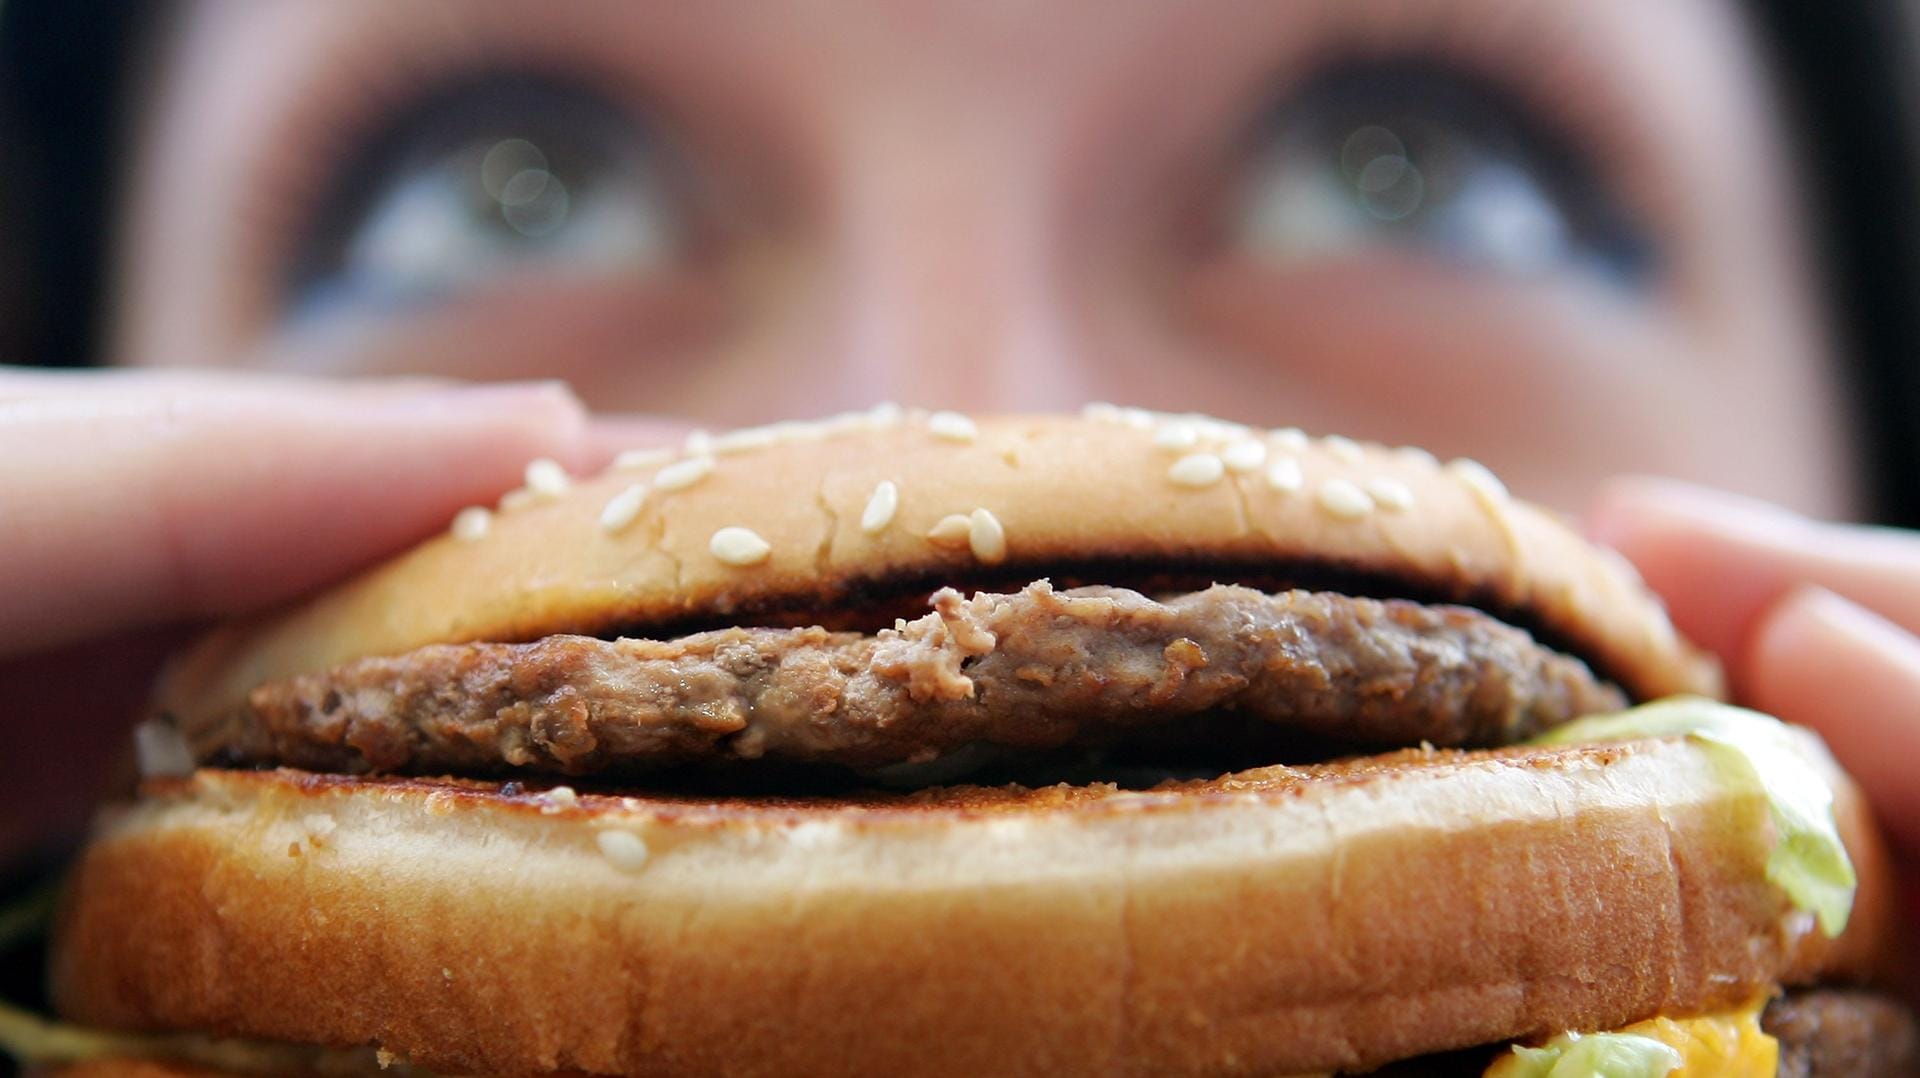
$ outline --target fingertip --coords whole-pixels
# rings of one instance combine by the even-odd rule
[[[1920,849],[1920,785],[1912,781],[1913,762],[1920,759],[1920,640],[1889,620],[1827,589],[1803,585],[1782,596],[1758,621],[1736,672],[1736,686],[1743,703],[1820,732],[1839,762],[1857,779],[1887,824],[1910,849]]]
[[[567,431],[584,427],[587,421],[587,410],[568,384],[554,380],[520,382],[480,384],[459,384],[434,388],[422,393],[396,394],[383,398],[370,406],[392,414],[411,417],[423,422],[462,424],[502,421],[548,431]]]
[[[1618,476],[1605,481],[1593,496],[1581,518],[1583,529],[1588,536],[1606,545],[1620,548],[1622,541],[1630,542],[1641,533],[1647,523],[1661,519],[1663,507],[1678,500],[1671,490],[1674,481],[1648,476]]]
[[[1692,640],[1730,661],[1740,653],[1759,615],[1803,573],[1804,550],[1819,547],[1807,518],[1747,497],[1663,478],[1629,477],[1608,482],[1595,498],[1585,520],[1589,535],[1625,556],[1665,601],[1677,627]]]
[[[558,380],[458,385],[418,395],[382,400],[372,417],[381,427],[400,429],[416,451],[435,461],[434,472],[465,478],[453,486],[464,487],[468,497],[490,497],[511,486],[529,459],[551,456],[575,472],[591,465],[595,456],[590,414],[570,386]]]
[[[1920,706],[1920,640],[1892,621],[1826,588],[1808,584],[1793,588],[1768,608],[1756,623],[1744,658],[1741,688],[1750,694],[1798,702],[1831,699],[1840,683],[1858,680],[1847,675],[1895,674],[1916,693],[1907,699]],[[1870,678],[1868,686],[1846,686],[1852,694],[1872,687]],[[1788,697],[1789,688],[1800,695]]]

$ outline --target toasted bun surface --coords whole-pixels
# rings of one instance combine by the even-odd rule
[[[1787,982],[1866,967],[1887,931],[1885,868],[1851,788],[1841,783],[1841,820],[1864,884],[1851,928],[1836,944],[1818,936],[1763,878],[1771,831],[1761,796],[1730,788],[1708,754],[1684,739],[1611,746],[1464,754],[1410,752],[1346,765],[1261,771],[1145,794],[1089,786],[1021,792],[956,789],[865,801],[693,801],[502,792],[481,782],[208,771],[151,784],[143,801],[111,818],[77,869],[59,931],[53,986],[63,1014],[116,1029],[186,1029],[327,1044],[378,1044],[435,1071],[510,1074],[566,1069],[627,1074],[1269,1074],[1360,1066],[1446,1048],[1737,1004]]]
[[[920,599],[939,584],[990,579],[1022,586],[1038,576],[1087,570],[1183,573],[1228,582],[1350,580],[1483,606],[1557,637],[1643,700],[1681,692],[1719,695],[1718,669],[1675,635],[1662,610],[1624,561],[1593,548],[1550,514],[1516,501],[1471,462],[1442,466],[1426,454],[1187,419],[1018,417],[979,420],[970,438],[918,412],[901,418],[830,424],[711,458],[712,470],[679,489],[655,467],[610,471],[559,496],[496,514],[485,536],[465,541],[447,535],[287,613],[220,632],[180,664],[158,698],[161,708],[184,716],[222,712],[259,684],[372,655],[394,655],[431,643],[528,640],[559,632],[645,634],[650,626],[819,617],[875,595]],[[1004,532],[1004,550],[928,538],[940,521],[986,509]],[[769,545],[764,562],[728,565],[711,548],[717,530],[747,527]],[[600,522],[609,501],[638,482],[650,485],[636,516],[615,531]],[[881,482],[894,483],[898,505],[877,528],[868,509]],[[1176,466],[1197,453],[1206,459],[1175,477]]]

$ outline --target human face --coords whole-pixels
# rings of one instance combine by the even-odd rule
[[[884,399],[967,409],[1059,409],[1104,399],[1399,442],[1487,460],[1527,495],[1573,507],[1607,474],[1645,470],[1709,482],[1829,515],[1852,508],[1844,421],[1762,76],[1731,0],[1522,3],[1511,0],[1308,0],[1298,3],[942,3],[857,0],[830,5],[192,0],[169,27],[140,135],[116,349],[123,363],[249,366],[351,375],[426,373],[471,378],[565,377],[597,408],[673,413],[720,425],[831,411]]]

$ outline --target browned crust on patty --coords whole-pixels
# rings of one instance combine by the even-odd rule
[[[1302,592],[1273,595],[1223,585],[1159,602],[1112,587],[1057,592],[1043,580],[1012,595],[937,593],[934,613],[871,636],[819,629],[728,629],[665,642],[556,637],[525,645],[439,645],[262,686],[222,722],[183,724],[197,758],[355,772],[635,772],[681,762],[776,758],[866,768],[930,761],[965,746],[1047,749],[1214,711],[1231,711],[1305,735],[1355,747],[1495,745],[1515,742],[1571,718],[1624,707],[1626,698],[1577,661],[1536,645],[1526,634],[1470,609]]]
[[[1850,787],[1842,786],[1842,822],[1864,880],[1853,926],[1836,948],[1811,935],[1762,876],[1771,826],[1761,797],[1726,786],[1709,754],[1678,740],[1505,753],[1409,753],[1336,767],[1281,769],[1158,790],[942,791],[907,797],[770,802],[495,793],[486,783],[217,772],[160,784],[105,828],[78,867],[56,946],[54,989],[62,1012],[84,1022],[128,1028],[189,1028],[315,1043],[379,1043],[432,1069],[507,1074],[563,1069],[632,1074],[1252,1074],[1366,1066],[1429,1051],[1733,1005],[1781,981],[1807,982],[1879,952],[1886,928],[1885,870]]]

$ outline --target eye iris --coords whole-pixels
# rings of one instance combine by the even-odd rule
[[[1363,249],[1402,248],[1490,270],[1523,275],[1578,268],[1625,284],[1638,284],[1649,270],[1648,243],[1584,161],[1509,95],[1466,74],[1416,60],[1349,63],[1311,81],[1274,113],[1262,136],[1237,219],[1241,243],[1261,257],[1283,262]]]

